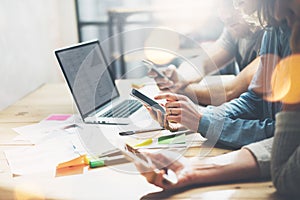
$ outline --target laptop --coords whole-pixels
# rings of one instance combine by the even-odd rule
[[[69,88],[74,99],[78,110],[82,118],[85,123],[108,124],[130,124],[130,119],[128,118],[143,106],[138,100],[130,99],[122,99],[116,86],[102,48],[98,40],[93,40],[55,50],[55,54]]]

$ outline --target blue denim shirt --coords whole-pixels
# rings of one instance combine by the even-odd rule
[[[227,146],[235,148],[239,148],[245,145],[271,137],[274,135],[275,123],[275,114],[281,110],[281,103],[271,103],[263,100],[261,96],[257,94],[249,87],[248,91],[244,93],[238,98],[217,107],[209,106],[202,110],[203,114],[198,127],[198,132],[208,139]],[[289,39],[290,31],[282,28],[272,28],[266,31],[262,40],[261,55],[268,54],[276,54],[282,58],[290,55]]]

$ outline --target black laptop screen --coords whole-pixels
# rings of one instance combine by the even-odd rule
[[[110,101],[115,98],[119,96],[119,94],[115,86],[114,81],[109,71],[107,63],[103,55],[102,49],[97,41],[92,41],[63,49],[55,51],[58,60],[65,77],[66,81],[67,81],[78,108],[81,114],[84,118],[92,112]]]

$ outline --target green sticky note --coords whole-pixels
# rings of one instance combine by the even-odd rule
[[[187,135],[183,134],[175,135],[177,134],[173,135],[162,136],[158,138],[158,144],[183,144],[186,142],[186,138],[185,136]]]

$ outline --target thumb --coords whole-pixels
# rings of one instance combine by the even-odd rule
[[[169,65],[168,67],[165,71],[166,76],[169,78],[171,78],[175,72],[176,70],[176,69],[175,65],[171,64],[173,65]]]

